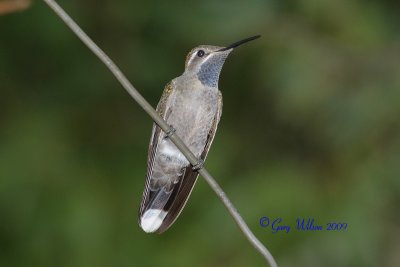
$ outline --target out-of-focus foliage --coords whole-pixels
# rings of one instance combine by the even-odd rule
[[[30,6],[31,2],[30,0],[0,0],[0,16],[3,15],[16,12],[19,12],[26,9]]]
[[[200,44],[223,45],[256,34],[262,34],[262,38],[237,49],[226,62],[219,85],[224,97],[224,109],[221,123],[206,165],[219,181],[255,233],[269,248],[281,266],[400,266],[400,176],[400,5],[398,1],[311,1],[245,0],[188,2],[173,1],[59,1],[81,26],[116,62],[146,98],[155,106],[165,83],[182,73],[186,52]],[[209,187],[200,179],[185,210],[171,229],[161,236],[144,234],[137,225],[137,211],[144,184],[148,141],[152,123],[149,117],[137,106],[106,69],[66,27],[42,1],[35,1],[28,11],[0,17],[0,266],[263,266],[263,260],[249,245]],[[297,217],[312,217],[320,224],[335,221],[349,223],[346,232],[303,232],[275,233],[258,225],[261,216],[280,217],[293,228]]]

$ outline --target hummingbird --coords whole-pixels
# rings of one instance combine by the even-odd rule
[[[167,83],[156,109],[160,116],[170,125],[173,132],[178,135],[195,156],[203,163],[207,155],[215,135],[222,111],[222,95],[218,88],[218,82],[221,70],[226,59],[233,49],[240,45],[261,37],[257,35],[234,43],[225,47],[206,45],[201,45],[191,50],[186,57],[185,69],[182,75]],[[139,212],[139,225],[146,233],[163,233],[174,223],[185,205],[198,177],[198,171],[203,165],[192,166],[183,154],[175,146],[168,137],[171,132],[166,133],[154,123],[148,151],[147,172],[145,186]]]

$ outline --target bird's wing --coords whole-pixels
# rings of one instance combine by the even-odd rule
[[[168,202],[169,206],[164,210],[167,212],[160,226],[157,231],[159,233],[166,231],[174,222],[177,218],[181,212],[187,201],[191,193],[197,179],[199,172],[193,170],[190,164],[184,168],[183,173],[179,180],[181,181],[176,184],[173,190],[173,194]],[[219,92],[218,105],[216,114],[213,121],[212,125],[207,137],[206,144],[200,157],[204,162],[205,160],[212,142],[213,141],[222,112],[222,95],[220,91]]]
[[[146,177],[145,188],[144,188],[142,200],[139,211],[139,219],[141,215],[142,215],[149,198],[150,188],[150,182],[152,175],[155,156],[157,152],[158,146],[163,135],[162,129],[154,123],[152,129],[152,133],[148,150],[147,172]],[[160,101],[157,106],[156,110],[163,119],[166,120],[170,114],[170,110],[167,109],[167,105],[169,98],[173,91],[172,80],[165,87]]]

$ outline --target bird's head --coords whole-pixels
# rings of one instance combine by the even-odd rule
[[[218,83],[219,76],[223,65],[227,57],[233,49],[240,45],[260,37],[259,35],[251,37],[245,39],[234,43],[226,47],[222,47],[206,45],[202,45],[195,48],[190,51],[186,58],[185,67],[185,73],[191,73],[196,74],[198,79],[203,85],[211,87],[217,87]]]

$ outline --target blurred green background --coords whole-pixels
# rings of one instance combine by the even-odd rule
[[[254,232],[269,249],[281,266],[400,266],[400,121],[400,2],[395,0],[375,1],[310,1],[249,0],[213,1],[74,1],[59,2],[81,26],[115,61],[148,101],[155,107],[166,83],[182,73],[187,51],[200,44],[224,45],[255,34],[262,34],[262,38],[236,50],[226,61],[219,84],[224,97],[223,116],[206,165],[223,187]],[[162,235],[146,235],[137,224],[137,212],[145,180],[147,149],[152,122],[103,66],[42,1],[34,1],[28,10],[0,16],[0,266],[264,266],[263,260],[248,243],[208,185],[200,178],[184,211],[171,229]],[[346,222],[349,226],[346,232],[299,232],[294,229],[297,217],[313,218],[321,225],[331,222]],[[290,233],[272,233],[271,229],[259,227],[259,219],[263,216],[282,219],[293,228]]]

